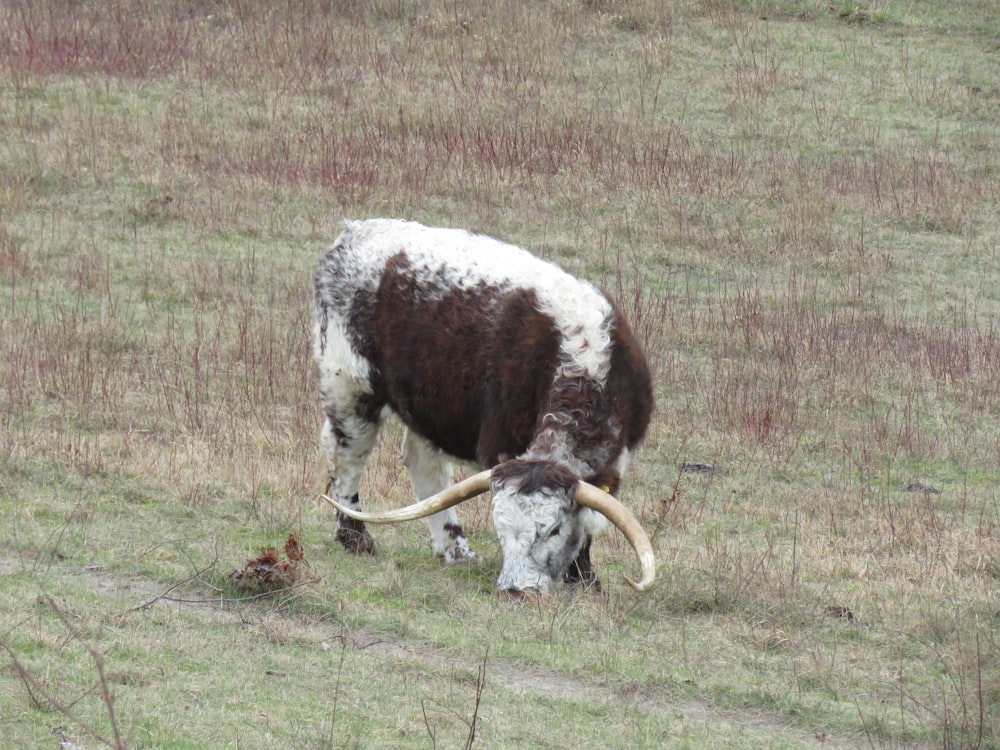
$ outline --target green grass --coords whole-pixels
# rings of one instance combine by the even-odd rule
[[[112,739],[106,691],[129,747],[454,747],[745,747],[996,747],[1000,733],[1000,581],[998,272],[1000,171],[1000,29],[991,2],[852,3],[616,0],[551,2],[255,4],[153,2],[140,6],[10,2],[0,12],[0,401],[0,746],[46,747],[65,737],[92,747],[84,724]],[[654,590],[638,595],[621,582],[634,564],[626,543],[613,532],[594,551],[606,590],[597,596],[563,591],[542,604],[510,608],[489,597],[501,559],[484,500],[463,512],[479,563],[449,570],[432,557],[423,525],[377,529],[378,558],[354,559],[338,548],[320,493],[319,416],[310,356],[312,267],[345,218],[384,215],[473,228],[519,243],[604,286],[620,302],[645,345],[655,373],[658,409],[623,495],[654,539],[660,571]],[[241,598],[226,575],[294,531],[302,537],[315,581],[263,600]],[[395,426],[386,435],[362,487],[370,507],[396,506],[410,497]],[[715,474],[681,472],[682,462],[715,463]]]

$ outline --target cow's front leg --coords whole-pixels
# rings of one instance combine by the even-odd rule
[[[347,550],[356,554],[375,554],[375,545],[374,540],[368,531],[364,522],[344,515],[338,511],[337,516],[338,525],[335,539]],[[360,502],[356,493],[350,503],[344,503],[354,509],[360,510]]]
[[[577,556],[571,564],[564,575],[564,583],[575,586],[582,586],[590,588],[597,592],[601,592],[601,583],[593,568],[590,557],[591,537],[587,536],[584,541]]]
[[[417,499],[425,499],[449,487],[453,481],[453,467],[447,456],[408,430],[403,439],[403,456]],[[450,564],[464,563],[474,560],[476,555],[469,545],[455,510],[448,509],[427,517],[427,522],[430,529],[435,554]]]
[[[378,425],[357,420],[348,433],[346,427],[349,420],[339,420],[329,414],[323,428],[322,441],[327,451],[327,469],[328,477],[327,494],[342,504],[360,511],[358,489],[365,466],[377,439]],[[358,554],[375,554],[375,542],[362,522],[337,512],[338,527],[335,538],[346,550]]]

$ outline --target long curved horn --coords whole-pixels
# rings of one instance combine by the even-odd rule
[[[655,577],[655,562],[651,542],[636,518],[621,502],[608,493],[592,485],[581,481],[577,486],[575,497],[577,503],[599,512],[609,519],[624,535],[638,555],[642,572],[640,580],[636,581],[625,575],[625,580],[635,589],[641,591],[647,589],[652,583]]]
[[[491,470],[483,471],[465,479],[430,497],[406,507],[378,513],[367,513],[350,509],[324,494],[321,498],[345,515],[364,522],[381,523],[393,523],[420,519],[451,507],[487,491],[490,487]]]

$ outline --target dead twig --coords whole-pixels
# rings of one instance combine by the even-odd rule
[[[436,733],[429,720],[426,709],[425,703],[422,699],[421,706],[422,714],[426,729],[431,739],[432,745],[432,749],[436,750],[437,746],[436,739]]]
[[[222,597],[195,599],[173,597],[162,595],[156,599],[178,603],[191,604],[206,604],[247,602],[263,598],[271,597],[282,592],[289,591],[320,582],[323,577],[316,577],[302,581],[280,588],[249,595],[237,597]]]
[[[476,690],[472,715],[470,719],[466,719],[453,709],[441,706],[442,710],[460,719],[468,726],[469,730],[464,746],[465,750],[471,750],[475,742],[477,735],[479,713],[486,682],[486,668],[488,657],[488,648],[477,673]],[[426,707],[426,702],[422,700],[421,707],[424,723],[432,743],[432,748],[437,748],[436,731],[430,721]]]
[[[489,648],[484,654],[483,660],[478,670],[476,688],[475,702],[472,717],[469,723],[469,734],[465,746],[466,750],[471,750],[476,738],[476,732],[480,707],[485,686],[486,670]]]
[[[63,625],[71,633],[71,640],[76,640],[82,645],[94,662],[98,677],[97,686],[111,726],[111,737],[107,736],[96,728],[79,717],[71,707],[54,696],[30,670],[20,662],[13,650],[5,641],[0,640],[0,646],[8,655],[16,672],[25,685],[32,703],[38,708],[44,708],[46,704],[63,715],[100,743],[116,750],[127,750],[134,728],[123,735],[115,709],[113,696],[104,667],[103,655],[95,648],[83,640],[77,629],[72,628],[66,615],[51,596],[46,595],[45,599]]]
[[[218,560],[218,554],[215,558],[208,566],[197,571],[192,575],[170,586],[157,596],[141,604],[126,610],[123,615],[134,611],[151,609],[156,603],[162,600],[174,601],[167,595],[172,591],[198,579],[214,567]]]

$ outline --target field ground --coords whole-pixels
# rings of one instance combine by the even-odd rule
[[[987,748],[1000,746],[1000,161],[1000,21],[988,0],[865,3],[798,0],[596,0],[249,4],[218,1],[115,3],[13,0],[0,6],[0,677],[0,747],[173,748],[485,747]],[[621,496],[652,535],[660,566],[654,589],[639,595],[621,581],[636,563],[617,531],[596,545],[603,592],[561,591],[544,601],[513,608],[490,598],[500,559],[486,500],[463,510],[477,564],[449,569],[433,558],[422,524],[376,529],[377,557],[351,558],[333,542],[334,520],[322,504],[315,380],[310,359],[312,267],[345,218],[382,215],[477,229],[523,245],[602,285],[622,306],[645,345],[655,375],[658,411]],[[295,533],[309,566],[292,588],[259,597],[236,586],[230,573]],[[412,494],[399,459],[400,429],[391,424],[362,486],[368,508],[398,506]]]

